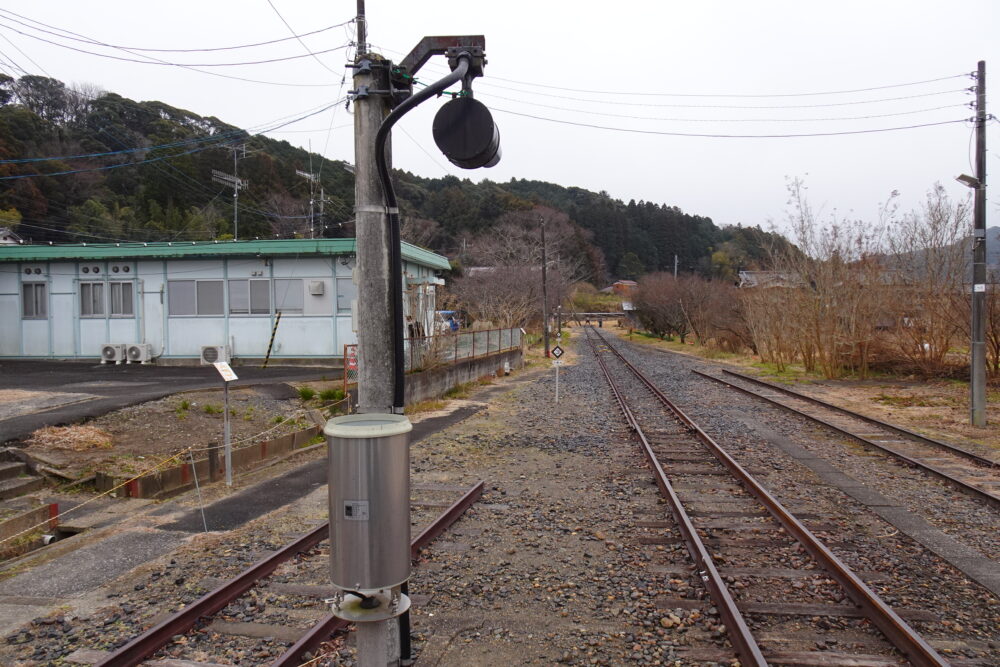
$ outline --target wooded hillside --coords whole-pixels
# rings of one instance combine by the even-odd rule
[[[226,238],[233,233],[233,189],[212,180],[214,170],[248,179],[249,187],[239,193],[239,238],[310,235],[310,182],[296,171],[317,174],[314,199],[323,195],[322,218],[317,204],[312,226],[317,236],[353,236],[353,175],[343,164],[253,132],[274,130],[279,124],[246,130],[156,101],[138,102],[94,88],[70,88],[56,80],[40,76],[0,77],[0,225],[15,225],[20,235],[35,242],[92,242],[126,240],[191,240]],[[675,255],[679,270],[732,281],[738,269],[764,266],[768,247],[788,242],[757,227],[718,227],[707,217],[689,214],[667,204],[616,200],[607,194],[543,182],[514,179],[506,183],[476,182],[451,176],[430,179],[399,171],[395,172],[407,238],[465,263],[476,261],[462,254],[478,237],[489,234],[501,216],[543,205],[563,212],[579,230],[577,248],[586,258],[583,277],[597,283],[613,278],[635,278],[647,272],[674,270]]]

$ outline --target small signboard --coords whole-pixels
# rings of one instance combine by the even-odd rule
[[[562,366],[564,362],[561,360],[556,359],[552,361],[552,365],[556,367]]]
[[[557,345],[551,350],[551,354],[557,359],[562,356],[564,352],[561,347]]]
[[[238,379],[238,377],[227,362],[216,362],[213,364],[225,382],[230,382]]]
[[[349,346],[347,351],[346,368],[347,370],[354,371],[358,370],[357,347],[355,346]]]

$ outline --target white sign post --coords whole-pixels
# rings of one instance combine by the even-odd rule
[[[558,404],[559,400],[559,370],[562,363],[560,358],[564,353],[562,349],[558,344],[551,351],[551,353],[555,358],[552,363],[556,370],[555,375],[555,403]]]
[[[231,441],[229,399],[229,392],[228,387],[229,383],[239,379],[227,362],[216,362],[213,364],[223,380],[224,386],[224,446],[226,481],[226,485],[232,487],[232,482]]]

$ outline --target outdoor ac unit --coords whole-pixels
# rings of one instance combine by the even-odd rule
[[[228,363],[230,360],[230,349],[227,344],[222,346],[202,346],[201,351],[201,364],[206,365],[213,364],[217,362],[224,362]]]
[[[127,361],[131,363],[149,363],[152,359],[152,344],[134,344],[127,346],[126,354]]]
[[[310,281],[309,286],[309,294],[312,295],[320,296],[324,295],[325,291],[325,283],[322,281]]]
[[[126,344],[104,344],[101,348],[101,363],[123,363],[126,358]]]

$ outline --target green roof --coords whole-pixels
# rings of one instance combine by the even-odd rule
[[[322,256],[349,254],[355,254],[356,242],[353,238],[332,239],[293,239],[273,240],[133,243],[50,245],[21,244],[17,245],[0,245],[0,262],[84,261],[95,260],[189,259],[229,257]],[[440,270],[451,268],[446,257],[420,247],[404,242],[402,246],[402,255],[405,260]]]

